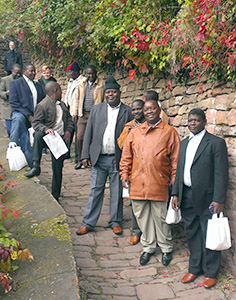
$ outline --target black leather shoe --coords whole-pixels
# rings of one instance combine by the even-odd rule
[[[143,252],[140,258],[140,264],[142,265],[146,265],[149,261],[151,257],[154,253]]]
[[[164,266],[168,266],[172,259],[172,252],[168,253],[162,253],[162,263]]]
[[[80,163],[77,163],[74,168],[76,170],[77,170],[81,169],[82,165],[81,161]]]
[[[41,170],[40,167],[33,167],[31,170],[24,174],[24,176],[28,178],[32,178],[32,177],[40,175]]]

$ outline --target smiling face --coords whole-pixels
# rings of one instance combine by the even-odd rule
[[[138,102],[134,101],[132,104],[132,114],[135,120],[138,120],[136,121],[141,122],[144,118],[143,107],[142,103],[137,101]]]
[[[148,124],[152,125],[156,123],[160,120],[160,109],[156,101],[148,100],[144,105],[143,111],[144,113],[145,118],[148,123]]]
[[[115,107],[119,105],[120,101],[120,95],[121,93],[119,89],[108,89],[106,90],[105,91],[105,99],[107,102],[111,107]]]
[[[193,133],[195,135],[200,132],[204,129],[206,124],[206,120],[203,119],[200,115],[194,114],[190,114],[188,117],[188,127],[192,134]]]
[[[9,48],[10,50],[14,50],[15,49],[15,45],[14,42],[9,42]]]
[[[88,68],[86,71],[86,74],[88,81],[92,83],[95,82],[95,81],[97,77],[96,70],[92,68]]]
[[[35,68],[33,65],[28,65],[25,70],[24,73],[25,76],[29,78],[29,79],[33,81],[35,77],[36,73]]]
[[[42,73],[43,77],[47,80],[51,77],[51,71],[49,68],[47,69],[43,72]]]

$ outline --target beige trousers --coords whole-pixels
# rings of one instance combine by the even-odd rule
[[[172,252],[173,248],[171,232],[171,227],[165,221],[166,216],[167,212],[167,202],[154,201],[148,200],[132,200],[133,211],[137,220],[139,226],[142,232],[141,238],[141,242],[143,246],[143,252],[154,253],[157,245],[161,248],[162,253],[167,253]]]

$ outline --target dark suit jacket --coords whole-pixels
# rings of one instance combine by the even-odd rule
[[[9,96],[5,93],[8,91],[9,91],[10,82],[13,80],[13,76],[11,75],[7,76],[6,76],[2,78],[1,77],[0,86],[0,97],[3,101],[2,102],[2,118],[5,119],[11,119],[11,112],[12,110],[9,101]]]
[[[102,146],[103,137],[107,124],[107,102],[103,102],[94,106],[91,111],[86,128],[83,143],[82,155],[82,159],[89,158],[93,167],[98,159],[101,152]],[[126,123],[133,119],[131,112],[131,108],[123,103],[121,103],[117,119],[116,127],[115,132],[115,152],[117,171],[119,168],[119,163],[121,155],[121,151],[117,144],[117,139],[120,135]]]
[[[47,95],[36,107],[34,117],[32,123],[32,125],[35,131],[40,131],[44,132],[55,125],[57,116],[56,105],[57,100],[52,99]],[[64,132],[67,131],[72,132],[74,127],[74,125],[70,114],[68,109],[64,103],[60,101],[60,105],[62,109],[63,115],[62,114],[62,119],[64,123]]]
[[[15,111],[19,112],[25,116],[34,115],[33,97],[30,89],[27,83],[23,77],[19,77],[21,78],[14,80],[10,83],[9,98],[10,103],[12,107],[12,111],[14,112]],[[41,85],[40,84],[36,82],[35,85],[37,92],[37,103],[39,103],[45,96],[45,94]]]
[[[198,148],[194,158],[190,173],[191,174],[192,190],[192,197],[193,207],[197,215],[201,215],[204,209],[208,208],[212,201],[224,203],[226,199],[226,195],[228,179],[228,157],[226,144],[224,140],[211,134],[206,132]],[[174,185],[172,191],[172,195],[175,195],[179,197],[179,206],[180,208],[183,194],[183,183],[185,159],[186,150],[189,138],[186,138],[181,142],[178,161],[177,171]]]

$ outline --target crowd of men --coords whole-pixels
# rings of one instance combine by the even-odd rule
[[[183,284],[191,282],[200,274],[204,274],[204,287],[209,288],[215,285],[220,266],[220,252],[206,249],[205,244],[208,219],[212,216],[208,206],[214,206],[214,214],[223,211],[226,196],[228,173],[227,147],[224,140],[209,133],[205,130],[206,120],[204,111],[198,108],[192,109],[188,115],[188,127],[191,134],[181,142],[177,131],[168,124],[168,117],[161,108],[158,99],[158,93],[154,91],[146,91],[142,99],[135,99],[130,107],[121,101],[121,87],[114,77],[109,75],[105,81],[97,77],[97,71],[94,65],[88,65],[83,76],[78,63],[73,61],[67,68],[69,80],[65,97],[62,102],[62,91],[60,86],[52,76],[50,66],[43,66],[42,75],[38,82],[34,81],[36,73],[34,64],[25,64],[22,71],[20,64],[13,64],[10,69],[11,74],[0,80],[0,95],[3,102],[2,106],[6,111],[3,116],[6,121],[6,126],[10,139],[10,145],[20,145],[31,169],[24,174],[28,178],[39,175],[43,149],[48,148],[43,139],[45,135],[58,133],[67,145],[69,152],[56,159],[52,153],[52,194],[56,200],[59,200],[61,190],[63,161],[70,156],[70,146],[75,136],[75,170],[91,167],[91,189],[84,213],[82,226],[76,231],[77,235],[83,235],[94,229],[101,213],[106,182],[109,177],[110,196],[109,225],[116,235],[122,235],[123,205],[122,189],[129,189],[129,198],[131,202],[131,233],[130,244],[134,245],[141,241],[144,250],[140,257],[140,265],[146,265],[159,246],[162,253],[162,264],[167,267],[172,259],[173,246],[170,226],[165,221],[169,199],[173,196],[173,210],[181,209],[185,230],[190,252],[189,269],[182,279]],[[29,144],[28,127],[32,127],[35,131],[33,149]]]

